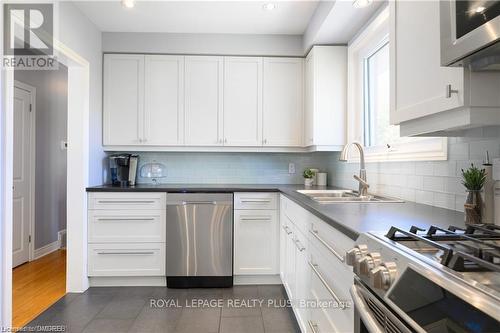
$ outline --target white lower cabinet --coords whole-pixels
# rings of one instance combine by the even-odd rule
[[[335,332],[345,333],[354,331],[354,317],[349,290],[353,283],[353,274],[351,268],[344,263],[343,254],[354,242],[281,194],[280,203],[280,262],[280,275],[288,296],[293,305],[293,310],[302,332]]]
[[[165,277],[166,268],[166,193],[137,193],[107,192],[105,193],[89,193],[88,226],[88,277]]]
[[[277,211],[273,210],[235,210],[234,215],[234,275],[243,275],[278,274],[278,256],[276,244],[278,240],[277,227]]]
[[[279,252],[279,225],[277,205],[278,199],[278,193],[253,192],[247,193],[234,193],[234,267],[233,271],[235,276],[276,276],[276,280],[280,271]],[[257,278],[253,283],[261,283]]]

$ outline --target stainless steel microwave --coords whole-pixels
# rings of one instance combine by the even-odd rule
[[[441,65],[446,66],[466,66],[474,70],[500,70],[500,1],[462,0],[440,0]]]

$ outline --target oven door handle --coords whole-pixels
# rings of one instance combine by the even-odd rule
[[[360,295],[359,288],[355,285],[353,285],[350,290],[350,293],[352,297],[355,309],[360,316],[363,322],[370,333],[384,333],[384,330],[373,317],[370,313],[371,313],[366,304],[363,300]]]

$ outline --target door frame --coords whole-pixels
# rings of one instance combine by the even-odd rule
[[[30,195],[30,204],[29,227],[30,242],[28,243],[29,253],[28,262],[34,260],[35,242],[35,221],[36,177],[36,101],[36,88],[32,86],[14,79],[14,88],[22,89],[30,93],[31,114],[30,121],[30,181],[29,189]]]
[[[67,247],[66,292],[82,292],[89,288],[89,281],[87,271],[87,199],[86,188],[89,184],[89,135],[90,93],[90,63],[84,58],[58,40],[54,40],[54,50],[58,52],[57,60],[68,68],[68,107],[67,194]],[[0,105],[2,109],[0,113],[0,291],[0,327],[11,327],[12,321],[12,198],[13,116],[14,74],[12,69],[0,68]],[[0,54],[3,54],[3,44],[0,42]],[[3,6],[0,6],[0,16],[3,15]],[[3,31],[2,25],[0,25],[0,36]]]

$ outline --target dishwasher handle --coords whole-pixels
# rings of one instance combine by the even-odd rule
[[[185,206],[186,205],[217,205],[217,202],[215,201],[183,201],[182,200],[181,205]]]

